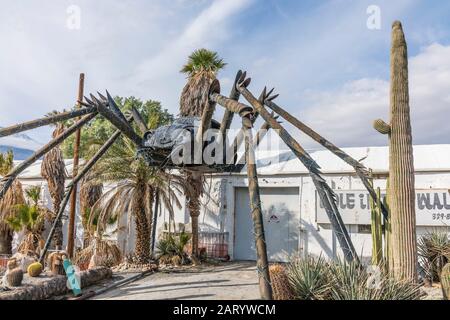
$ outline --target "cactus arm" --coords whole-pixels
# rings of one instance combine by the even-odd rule
[[[385,135],[391,133],[391,126],[385,122],[381,119],[378,119],[373,122],[373,126],[375,130],[376,130],[380,133]]]

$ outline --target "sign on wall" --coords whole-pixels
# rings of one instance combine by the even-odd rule
[[[417,189],[415,198],[416,210],[416,221],[418,226],[450,226],[450,194],[448,189]],[[362,224],[366,225],[371,223],[371,218],[369,202],[369,195],[367,190],[335,190],[337,197],[339,211],[345,224]],[[317,223],[330,223],[328,217],[316,192],[316,219]],[[384,199],[386,193],[382,192],[382,198]]]

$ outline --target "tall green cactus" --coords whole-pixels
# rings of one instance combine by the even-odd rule
[[[372,248],[372,264],[377,266],[381,265],[383,258],[382,235],[382,219],[381,207],[379,202],[380,198],[380,188],[377,188],[377,204],[371,196],[370,199],[371,221]],[[369,182],[373,188],[373,180],[372,175]]]
[[[413,154],[409,100],[407,47],[401,23],[397,21],[392,26],[390,105],[390,123],[388,124],[381,120],[376,120],[373,127],[381,133],[389,135],[390,159],[389,175],[390,191],[389,195],[391,236],[392,256],[392,265],[388,266],[396,279],[403,280],[417,281],[417,257],[415,200]]]

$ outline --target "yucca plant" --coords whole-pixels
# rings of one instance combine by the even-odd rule
[[[382,266],[375,270],[368,270],[367,268],[355,263],[349,263],[340,259],[328,262],[321,258],[316,258],[308,257],[308,258],[296,261],[290,264],[288,270],[289,281],[294,292],[296,299],[305,300],[411,300],[419,299],[422,295],[419,285],[409,281],[400,281],[396,280],[389,274],[383,271],[386,269]]]
[[[288,279],[291,286],[294,291],[295,299],[302,300],[325,300],[329,298],[330,294],[330,283],[329,266],[323,257],[313,258],[315,257],[306,257],[308,258],[296,260],[290,263],[288,270]]]
[[[445,264],[449,262],[450,256],[450,240],[447,233],[441,232],[431,232],[420,237],[418,243],[418,253],[420,261],[426,276],[430,281],[439,281],[439,276]]]

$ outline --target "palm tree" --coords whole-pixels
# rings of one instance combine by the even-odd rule
[[[52,201],[53,212],[56,213],[59,211],[61,202],[64,196],[65,185],[65,181],[67,174],[64,161],[63,154],[59,146],[57,146],[50,150],[44,157],[41,166],[41,175],[47,182]],[[60,219],[57,224],[54,236],[52,240],[55,248],[62,248],[63,244],[63,239],[62,222]],[[52,134],[54,138],[64,131],[64,124],[58,124]]]
[[[139,264],[149,263],[150,257],[150,244],[151,228],[156,226],[151,226],[153,213],[152,206],[156,192],[173,216],[173,209],[172,200],[179,209],[181,205],[176,194],[181,193],[183,182],[182,177],[162,171],[157,168],[151,168],[140,158],[135,158],[136,151],[135,146],[131,141],[123,139],[121,143],[113,145],[105,158],[100,161],[95,168],[95,181],[103,181],[117,186],[104,193],[91,209],[89,224],[96,226],[96,235],[103,234],[107,225],[114,221],[118,221],[122,214],[129,212],[133,215],[136,229],[135,262]]]
[[[216,77],[218,71],[225,67],[226,63],[220,58],[217,53],[206,49],[197,49],[188,58],[188,62],[180,71],[188,75],[188,80],[182,91],[180,102],[180,116],[201,116],[205,108],[209,103],[209,89],[212,82]],[[185,176],[187,181],[186,186],[190,186],[185,191],[187,205],[191,219],[192,231],[192,255],[196,257],[198,254],[198,218],[200,214],[200,198],[203,192],[203,175],[189,172],[185,172]]]
[[[25,199],[24,197],[21,183],[16,179],[11,187],[0,201],[0,254],[12,254],[12,242],[14,230],[7,224],[7,219],[15,215],[17,211],[17,205],[25,204]],[[0,177],[5,175],[13,168],[13,154],[10,150],[7,154],[0,153]]]
[[[6,220],[12,230],[17,232],[24,231],[24,237],[20,243],[17,251],[23,253],[27,254],[31,252],[39,254],[38,250],[40,247],[40,243],[44,241],[42,237],[42,233],[44,229],[44,224],[46,220],[51,220],[52,214],[47,208],[39,206],[40,194],[40,186],[29,187],[25,192],[29,201],[23,204],[16,205],[16,209],[15,214],[7,218]]]
[[[150,259],[150,242],[152,231],[152,204],[157,194],[173,217],[173,204],[180,206],[176,193],[177,189],[181,191],[182,177],[154,168],[150,168],[142,159],[136,159],[136,147],[127,138],[120,138],[109,150],[92,170],[92,175],[86,179],[86,183],[94,184],[101,183],[110,183],[116,187],[103,194],[93,206],[86,205],[86,210],[90,210],[87,218],[84,232],[90,234],[91,240],[100,241],[107,225],[117,220],[123,214],[129,212],[134,218],[136,229],[136,238],[135,256],[138,263],[147,263]],[[115,97],[116,102],[125,114],[133,108],[138,111],[149,129],[153,129],[159,126],[167,124],[173,121],[173,116],[156,101],[150,100],[144,102],[134,97],[123,98]],[[109,137],[116,129],[108,122],[99,117],[83,130],[81,153],[85,158],[89,158]],[[140,128],[134,124],[136,131]],[[66,146],[65,150],[71,150]]]

